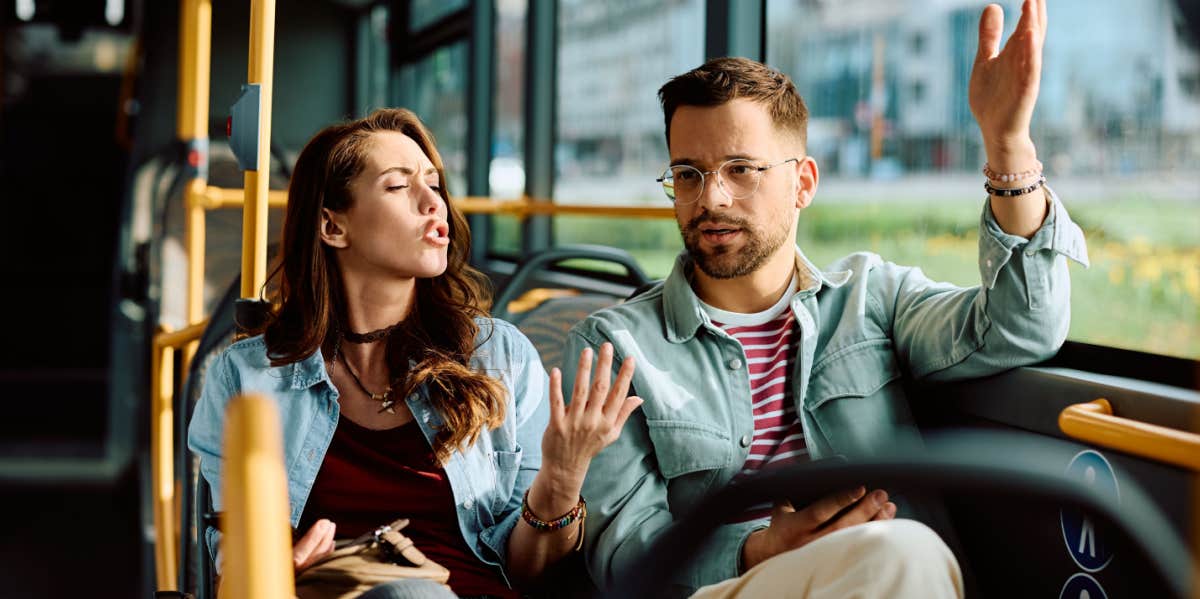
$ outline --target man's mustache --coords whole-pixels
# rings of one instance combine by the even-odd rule
[[[730,216],[716,215],[707,212],[697,216],[689,221],[686,226],[687,231],[698,231],[699,226],[708,223],[715,225],[727,225],[736,228],[751,230],[750,224],[747,220]]]

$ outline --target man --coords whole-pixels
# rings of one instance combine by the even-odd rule
[[[596,313],[571,330],[564,355],[583,358],[564,364],[564,386],[590,385],[593,350],[600,355],[598,372],[631,357],[637,362],[632,388],[645,401],[618,438],[592,462],[584,489],[588,502],[586,557],[591,576],[602,589],[610,586],[683,511],[732,480],[781,464],[836,455],[861,456],[887,451],[915,434],[899,377],[945,381],[987,375],[1050,357],[1065,339],[1069,318],[1069,281],[1065,257],[1087,264],[1083,235],[1043,180],[1028,127],[1037,96],[1046,18],[1045,0],[1027,0],[1015,32],[1000,53],[1003,16],[999,5],[988,6],[981,17],[979,48],[970,83],[970,105],[983,134],[989,188],[980,225],[980,287],[961,288],[928,280],[919,269],[898,266],[866,252],[845,257],[825,271],[815,268],[794,244],[799,213],[813,201],[820,177],[816,162],[805,154],[807,109],[787,76],[746,59],[717,59],[669,81],[660,91],[671,163],[661,182],[673,203],[685,248],[666,281],[621,305]],[[737,515],[718,529],[671,584],[679,594],[701,597],[766,596],[961,596],[961,578],[952,554],[931,530],[911,520],[893,520],[896,510],[884,491],[859,488],[837,493],[808,505],[775,504]]]

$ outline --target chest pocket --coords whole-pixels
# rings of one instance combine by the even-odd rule
[[[878,339],[861,342],[827,356],[814,368],[804,408],[812,417],[835,452],[848,456],[873,454],[892,446],[902,432],[907,433],[912,421],[903,389],[902,376],[889,339]]]
[[[660,420],[647,419],[649,434],[661,472],[668,483],[668,500],[674,513],[679,506],[685,509],[705,495],[719,472],[733,462],[733,445],[728,433],[714,426],[700,422],[680,420]]]
[[[493,509],[498,512],[505,506],[511,497],[521,463],[522,455],[522,449],[518,445],[514,451],[492,451],[492,461],[495,483],[494,492]]]
[[[892,342],[886,338],[861,342],[838,351],[824,358],[812,371],[806,408],[811,411],[817,410],[828,401],[844,398],[863,397],[870,395],[901,376],[892,347]]]

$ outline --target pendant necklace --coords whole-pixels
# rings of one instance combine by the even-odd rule
[[[365,394],[369,396],[371,400],[381,402],[380,413],[385,411],[390,414],[395,414],[394,406],[395,402],[391,396],[395,385],[390,383],[382,393],[372,393],[364,384],[346,359],[342,359],[347,371],[360,390]],[[339,338],[335,346],[331,363],[336,363],[339,353],[341,339]]]

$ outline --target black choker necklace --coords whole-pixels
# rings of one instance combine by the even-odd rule
[[[342,337],[347,341],[358,344],[374,343],[387,338],[397,329],[403,325],[404,321],[402,321],[390,326],[365,333],[354,333],[347,328]]]

